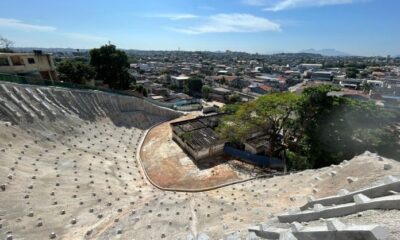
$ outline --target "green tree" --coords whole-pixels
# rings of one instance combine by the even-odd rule
[[[359,70],[357,68],[353,67],[349,67],[347,68],[346,69],[346,76],[349,78],[356,78],[357,76],[358,73],[359,75]]]
[[[225,76],[223,76],[220,81],[220,82],[222,85],[226,85],[227,82]]]
[[[283,149],[286,153],[287,166],[292,169],[317,168],[339,163],[345,159],[349,159],[367,150],[381,154],[395,159],[400,157],[399,136],[400,132],[396,124],[400,118],[400,113],[377,106],[372,102],[356,100],[343,97],[334,97],[328,96],[328,92],[341,90],[337,87],[332,85],[324,85],[305,89],[301,97],[290,93],[276,93],[263,96],[254,101],[244,104],[227,105],[222,109],[227,115],[223,120],[218,129],[221,136],[237,142],[243,142],[253,133],[264,133],[271,144],[266,152],[271,155],[276,155]],[[280,135],[284,136],[282,141]]]
[[[241,102],[241,98],[240,95],[236,94],[232,94],[231,96],[230,94],[228,101],[231,103],[236,103]]]
[[[235,114],[239,109],[241,105],[240,103],[235,103],[233,104],[227,104],[223,106],[221,110],[222,110],[223,113],[231,115]]]
[[[325,85],[319,87],[306,89],[299,104],[298,113],[299,118],[298,125],[299,140],[296,152],[303,156],[307,156],[310,165],[316,168],[337,164],[345,159],[349,159],[367,150],[372,151],[378,151],[387,141],[389,132],[384,129],[397,119],[393,113],[377,106],[370,102],[356,100],[340,97],[329,97],[326,93],[337,89],[333,86]]]
[[[175,84],[171,84],[167,87],[170,89],[175,91],[177,88],[177,86]]]
[[[189,90],[188,84],[185,84],[183,87],[183,93],[188,94],[190,94],[190,88]]]
[[[188,88],[190,92],[201,92],[203,85],[202,80],[199,78],[195,77],[193,78],[189,78],[188,81]]]
[[[94,67],[81,61],[77,60],[73,60],[69,59],[71,60],[65,60],[59,63],[57,67],[57,70],[60,74],[60,78],[62,81],[75,83],[78,84],[84,84],[89,80],[93,79],[96,73]]]
[[[368,71],[363,71],[360,73],[360,77],[363,78],[367,78],[369,75]]]
[[[285,144],[282,145],[279,139],[281,134],[285,135],[289,133],[288,129],[291,125],[293,114],[295,111],[299,97],[292,93],[275,94],[260,96],[257,100],[240,105],[240,106],[235,113],[224,118],[223,122],[219,125],[218,130],[222,137],[228,138],[233,141],[243,141],[249,138],[253,133],[260,132],[264,133],[269,141],[269,148],[265,150],[270,156],[275,155],[284,148]],[[288,139],[285,136],[284,139]]]
[[[136,85],[134,88],[135,91],[141,94],[145,97],[147,97],[148,94],[146,89],[141,85]]]
[[[103,81],[104,83],[109,85],[110,88],[117,89],[128,89],[131,81],[135,81],[128,72],[129,63],[127,54],[123,51],[117,49],[115,45],[109,44],[93,49],[90,52],[91,59],[90,60],[90,64],[95,67],[96,73],[97,73],[96,78]]]
[[[211,90],[210,86],[206,85],[203,85],[201,90],[203,98],[207,99],[209,98],[209,94]]]
[[[128,58],[128,62],[131,64],[138,63],[138,59],[134,56],[129,56]]]

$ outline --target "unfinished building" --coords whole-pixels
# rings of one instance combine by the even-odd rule
[[[176,142],[196,161],[206,158],[219,155],[223,153],[223,149],[226,141],[220,138],[216,132],[215,129],[218,125],[223,115],[221,114],[218,114],[209,116],[200,117],[193,119],[176,122],[171,123],[172,131],[172,139]]]

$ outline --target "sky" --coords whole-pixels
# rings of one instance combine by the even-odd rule
[[[218,0],[55,0],[3,0],[0,6],[0,35],[13,41],[15,47],[49,47],[94,48],[110,42],[123,49],[157,50],[174,50],[243,51],[252,53],[297,52],[309,48],[320,49],[330,48],[351,54],[364,56],[389,55],[400,55],[400,0]]]

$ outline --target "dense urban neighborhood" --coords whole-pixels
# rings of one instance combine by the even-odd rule
[[[400,108],[400,58],[384,57],[328,56],[306,53],[262,55],[228,51],[223,52],[147,51],[121,50],[111,43],[91,50],[53,49],[35,49],[30,53],[27,49],[15,48],[0,54],[0,73],[5,80],[15,77],[27,81],[37,81],[41,79],[51,84],[90,88],[121,93],[141,98],[153,104],[185,113],[198,112],[204,116],[204,120],[186,120],[181,123],[172,123],[174,140],[197,161],[227,153],[256,165],[276,169],[301,169],[328,166],[333,163],[338,163],[344,158],[350,158],[367,150],[373,150],[392,158],[398,156],[399,152],[390,149],[397,146],[396,136],[398,127],[396,123]],[[330,130],[329,139],[318,138],[318,133]],[[354,118],[351,124],[344,125],[339,122],[343,118]],[[324,100],[314,99],[318,93]],[[325,120],[319,119],[317,115],[325,115]],[[349,112],[337,109],[336,104]]]
[[[147,0],[143,1],[109,0],[3,0],[0,8],[0,240],[320,240],[400,240],[400,0]]]
[[[127,84],[116,86],[102,79],[101,74],[92,69],[91,56],[91,51],[87,50],[59,49],[40,49],[42,50],[16,48],[13,53],[2,53],[0,57],[0,72],[4,74],[14,74],[21,76],[110,88],[134,92],[161,104],[179,106],[191,104],[191,100],[202,99],[206,101],[212,100],[224,103],[231,103],[251,100],[266,94],[280,92],[302,92],[306,87],[324,84],[333,84],[341,87],[341,91],[333,94],[372,101],[378,104],[392,105],[398,103],[400,92],[400,57],[390,57],[324,56],[315,54],[303,53],[287,53],[268,55],[251,54],[236,52],[195,52],[173,51],[149,51],[123,50],[126,60],[121,66],[130,74],[126,78]],[[72,72],[73,67],[80,67],[79,71]],[[200,107],[196,103],[194,107]]]

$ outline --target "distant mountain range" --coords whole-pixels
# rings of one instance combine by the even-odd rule
[[[310,49],[302,50],[301,53],[305,53],[318,54],[325,56],[351,56],[351,54],[346,53],[339,51],[335,49],[323,49],[317,50],[312,48]]]
[[[282,51],[271,51],[262,53],[268,55],[278,55],[282,54],[291,55],[300,55],[304,54],[305,55],[309,54],[326,56],[339,57],[353,56],[355,55],[343,52],[333,49],[316,49],[312,48],[310,49],[306,49],[298,52]],[[31,52],[34,50],[42,50],[47,53],[56,53],[60,52],[69,53],[77,52],[78,49],[72,48],[56,48],[34,47],[15,47],[11,49],[17,52]],[[172,52],[174,51],[162,50],[144,50],[128,49],[124,49],[127,53],[131,54],[151,52]],[[225,51],[216,51],[212,52],[208,51],[203,52],[216,53],[225,53]],[[87,52],[91,49],[80,49],[79,48],[79,52]],[[395,58],[400,56],[399,54],[390,55]],[[180,51],[183,52],[194,52],[192,51]],[[380,56],[386,57],[386,55],[382,55]],[[239,52],[232,52],[235,53],[241,53]],[[248,54],[247,52],[242,54]]]

